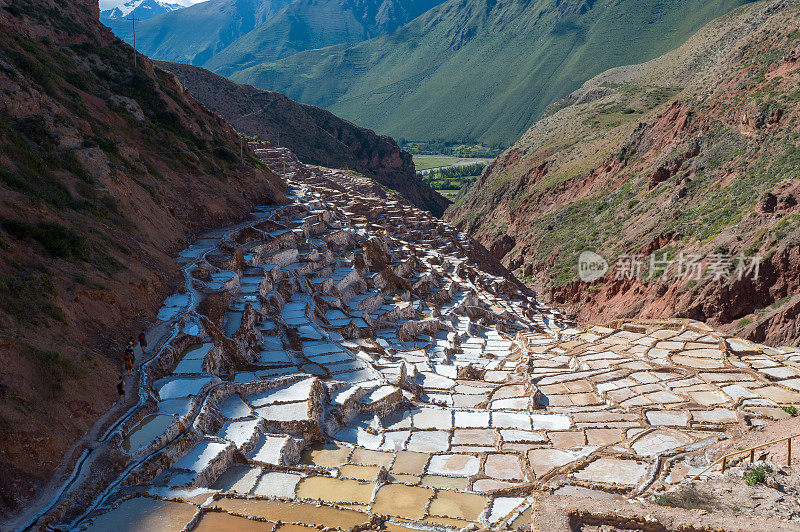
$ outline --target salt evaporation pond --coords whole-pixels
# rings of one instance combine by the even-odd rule
[[[331,527],[342,530],[366,526],[376,514],[387,516],[387,530],[402,531],[410,527],[454,531],[471,525],[507,531],[530,525],[534,490],[586,496],[626,497],[680,483],[696,464],[682,462],[685,449],[702,447],[743,422],[758,426],[786,414],[780,407],[800,401],[794,364],[800,363],[800,354],[728,338],[702,324],[686,320],[577,327],[524,293],[509,280],[481,270],[468,258],[476,253],[470,240],[436,219],[393,200],[356,191],[370,189],[359,177],[297,166],[296,204],[263,210],[256,221],[203,238],[184,254],[191,291],[168,298],[159,318],[176,321],[178,345],[186,345],[172,372],[164,362],[150,387],[159,399],[158,410],[124,433],[123,450],[135,451],[160,436],[181,415],[183,432],[146,464],[148,473],[124,487],[125,501],[110,495],[93,515],[93,529],[224,530],[266,529],[287,532]],[[223,303],[225,313],[208,326],[188,305],[212,296]],[[255,325],[241,323],[247,304],[254,308]],[[667,468],[653,481],[650,474],[656,466]],[[232,266],[234,252],[246,262]]]

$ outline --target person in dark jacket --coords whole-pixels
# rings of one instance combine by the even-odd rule
[[[126,393],[125,386],[124,375],[120,375],[117,385],[117,389],[119,397],[120,404],[125,404],[125,397]]]
[[[146,330],[142,329],[139,334],[138,337],[139,344],[143,354],[144,354],[147,347],[147,340],[146,336],[145,331]]]

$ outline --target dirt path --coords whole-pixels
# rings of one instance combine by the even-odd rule
[[[770,423],[765,426],[744,431],[739,435],[727,440],[720,441],[709,449],[712,456],[716,459],[726,454],[760,445],[792,435],[800,435],[800,417],[791,417]],[[785,441],[756,451],[755,458],[772,462],[783,465],[787,465],[787,445]],[[791,465],[796,468],[800,463],[800,437],[793,441],[793,449]],[[744,454],[742,458],[748,458]]]
[[[144,354],[137,344],[134,374],[126,377],[126,402],[121,406],[118,401],[96,422],[87,434],[72,446],[49,483],[23,512],[5,524],[0,525],[0,530],[28,530],[36,527],[44,516],[57,506],[73,488],[86,482],[87,475],[100,473],[115,474],[110,464],[102,464],[108,457],[110,438],[114,431],[140,408],[147,398],[142,386],[143,382],[141,367],[161,351],[177,331],[176,325],[182,317],[194,310],[200,301],[191,296],[188,308],[165,322],[157,322],[146,331],[148,349]],[[242,222],[205,233],[206,237],[218,238],[221,243],[232,232],[247,226],[262,222],[264,218],[249,218]],[[184,273],[210,251],[206,251],[179,267]],[[189,276],[185,273],[185,290],[192,296],[196,296]],[[102,489],[103,479],[97,479],[97,493]],[[91,501],[84,498],[80,501],[88,505]],[[283,207],[277,207],[272,213],[280,211]],[[98,462],[102,463],[96,467],[92,467]]]
[[[671,531],[698,531],[796,532],[800,528],[797,524],[779,520],[732,516],[724,513],[709,513],[708,511],[659,506],[651,503],[625,501],[616,499],[606,499],[551,495],[541,495],[538,501],[532,520],[532,532],[610,532],[628,530]]]
[[[54,505],[63,493],[71,486],[69,482],[77,467],[89,468],[100,453],[94,452],[105,443],[99,442],[115,427],[125,419],[134,414],[139,405],[138,401],[140,377],[140,367],[147,354],[158,348],[169,332],[169,324],[161,322],[151,327],[146,333],[148,348],[148,353],[143,353],[137,342],[135,366],[133,374],[125,377],[126,391],[126,400],[123,406],[116,402],[113,407],[100,417],[85,436],[73,444],[65,454],[61,463],[46,486],[40,490],[39,495],[26,507],[25,511],[0,527],[0,531],[26,529],[34,525],[38,516]]]

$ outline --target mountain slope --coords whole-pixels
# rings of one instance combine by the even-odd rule
[[[267,21],[292,1],[290,0],[210,0],[138,23],[136,27],[136,44],[138,50],[149,57],[156,59],[202,65],[232,42]],[[104,21],[118,37],[132,45],[132,28],[130,22],[120,21]]]
[[[298,52],[340,44],[352,44],[392,32],[438,4],[442,0],[384,0],[380,2],[355,0],[295,0],[273,18],[231,44],[207,62],[203,66],[224,75],[264,62],[283,58]]]
[[[238,85],[222,77],[198,67],[173,63],[158,63],[176,75],[187,89],[210,109],[224,118],[239,131],[290,148],[303,162],[341,169],[353,169],[400,193],[412,204],[440,217],[450,202],[417,178],[411,155],[401,150],[393,139],[377,135],[373,132],[345,121],[325,110],[297,103],[279,93],[263,91],[246,85]]]
[[[448,0],[391,34],[350,46],[340,46],[298,53],[279,61],[261,64],[230,74],[232,80],[286,93],[292,99],[329,109],[337,115],[396,138],[416,139],[478,140],[486,144],[511,144],[539,117],[546,105],[578,88],[586,80],[611,67],[651,59],[679,45],[703,24],[747,0],[622,0],[606,3],[583,0]]]
[[[100,19],[117,20],[124,19],[131,16],[141,20],[146,20],[156,16],[183,8],[182,4],[164,2],[156,0],[130,0],[121,6],[116,7],[112,9],[100,11]]]
[[[116,403],[115,384],[122,366],[119,360],[126,340],[154,318],[159,306],[183,279],[171,255],[187,245],[189,234],[246,216],[254,205],[284,201],[282,180],[266,169],[248,152],[240,159],[239,138],[233,130],[185,92],[174,76],[141,57],[134,69],[130,47],[113,37],[98,21],[97,1],[0,0],[0,199],[0,392],[0,523],[37,493],[75,441],[87,436],[88,429]]]
[[[800,10],[796,1],[774,0],[746,6],[709,24],[678,49],[646,64],[609,70],[551,108],[550,115],[536,123],[514,146],[499,157],[446,217],[468,231],[527,282],[556,302],[574,307],[585,318],[684,316],[708,321],[760,341],[787,343],[800,341],[800,181],[800,90]],[[616,265],[601,281],[586,283],[577,280],[579,254],[587,249],[597,252]],[[750,272],[738,278],[739,257],[762,256],[758,278]],[[682,252],[684,263],[693,255],[702,256],[696,276],[677,275]],[[636,280],[631,261],[641,262],[644,275],[656,264],[654,275]],[[666,278],[658,272],[661,260],[673,261]]]
[[[442,0],[211,0],[187,8],[180,13],[170,13],[139,23],[136,32],[137,48],[149,57],[161,60],[193,64],[227,72],[265,61],[278,59],[300,51],[345,43],[355,43],[391,32],[437,4]],[[132,43],[132,29],[129,22],[103,20],[115,34],[127,42]]]

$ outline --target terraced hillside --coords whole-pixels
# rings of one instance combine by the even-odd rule
[[[253,204],[284,202],[283,183],[248,151],[242,154],[237,134],[185,92],[173,76],[140,56],[135,66],[131,48],[113,37],[97,20],[97,1],[0,0],[0,300],[0,488],[0,523],[38,494],[64,458],[71,468],[69,448],[79,439],[93,437],[89,428],[116,403],[115,388],[123,346],[156,311],[165,294],[175,288],[180,275],[170,255],[186,246],[190,233],[241,217]]]
[[[325,108],[344,118],[394,138],[480,142],[488,146],[513,144],[541,115],[547,105],[577,89],[585,81],[611,67],[649,60],[679,46],[705,23],[746,2],[742,0],[625,0],[598,3],[592,0],[450,0],[435,7],[392,33],[354,45],[343,45],[297,53],[276,62],[257,56],[212,65],[214,70],[238,82],[283,93],[297,101]]]
[[[141,402],[102,438],[57,505],[35,525],[100,530],[301,530],[526,530],[569,531],[643,522],[653,530],[790,531],[797,512],[793,486],[769,492],[770,507],[754,512],[725,508],[700,515],[640,502],[684,486],[691,475],[720,479],[716,472],[702,472],[720,450],[714,446],[727,438],[789,416],[788,406],[800,400],[799,350],[768,347],[729,337],[691,320],[636,321],[578,327],[541,304],[470,239],[425,212],[371,192],[372,181],[331,169],[305,167],[286,149],[265,149],[258,154],[285,174],[291,186],[290,205],[256,208],[248,221],[202,235],[178,257],[186,282],[159,310],[161,336],[152,352],[142,359]],[[746,500],[757,492],[739,481],[731,486]],[[765,457],[777,458],[774,447],[765,447]]]
[[[568,306],[584,318],[680,316],[704,320],[758,341],[791,343],[800,340],[798,269],[800,265],[799,156],[800,9],[795,1],[761,1],[713,21],[675,51],[642,65],[609,70],[550,108],[549,115],[536,123],[516,144],[497,159],[465,197],[447,213],[447,218],[476,237],[513,271],[550,300]],[[648,275],[651,261],[672,261],[677,269],[680,257],[701,256],[699,275],[676,278],[676,269],[637,279],[610,271],[604,279],[589,284],[578,280],[578,256],[585,250],[596,251],[613,264],[636,261]],[[736,275],[740,256],[763,258],[758,277]],[[721,266],[708,274],[714,260]]]

